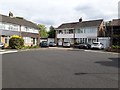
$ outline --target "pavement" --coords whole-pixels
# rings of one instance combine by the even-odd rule
[[[69,51],[70,50],[75,51],[79,51],[92,52],[100,53],[104,53],[117,54],[118,55],[120,53],[112,52],[108,52],[101,50],[89,50],[81,49],[73,48],[69,48],[55,47],[50,47],[48,48],[40,48],[32,49],[18,50],[13,50],[11,49],[12,50],[8,49],[1,50],[0,48],[0,55],[3,54],[11,53],[15,53],[25,51],[31,51],[44,50],[64,50],[67,51],[65,50]]]
[[[69,49],[69,51],[66,47],[66,50],[62,49],[61,50],[55,49],[51,48],[53,49],[45,49],[26,51],[22,51],[15,53],[3,54],[2,57],[2,68],[3,74],[2,87],[5,88],[118,88],[118,69],[119,61],[118,54],[107,53],[103,53],[93,52],[81,50],[75,50]]]

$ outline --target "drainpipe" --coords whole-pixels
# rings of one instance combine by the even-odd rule
[[[22,37],[21,26],[20,24],[20,37]]]
[[[74,37],[73,35],[74,42],[73,47],[75,47],[75,40],[76,42],[75,37],[75,29],[73,29],[73,31]]]
[[[55,30],[55,42],[57,46],[58,44],[57,41],[58,43],[57,38],[57,30]]]
[[[40,33],[38,33],[38,39],[37,44],[39,47],[40,41]]]

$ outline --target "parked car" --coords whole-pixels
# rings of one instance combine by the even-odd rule
[[[79,44],[78,48],[81,49],[90,49],[91,47],[91,45],[86,43],[87,44]]]
[[[4,49],[4,44],[2,43],[0,43],[0,48],[3,49]]]
[[[49,45],[51,47],[56,47],[56,44],[54,42],[50,42]]]
[[[91,46],[91,49],[104,49],[104,45],[102,43],[98,42],[94,42]]]
[[[41,47],[49,47],[48,42],[46,41],[42,41],[40,44]]]
[[[64,42],[63,45],[63,47],[67,47],[70,48],[71,46],[70,42]]]

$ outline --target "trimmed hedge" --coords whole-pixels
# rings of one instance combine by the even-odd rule
[[[24,39],[16,35],[15,35],[11,37],[9,41],[9,47],[13,49],[22,49],[24,46]]]

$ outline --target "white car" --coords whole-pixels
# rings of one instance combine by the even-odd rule
[[[91,46],[91,49],[104,49],[104,45],[102,43],[98,42],[94,42]]]
[[[70,49],[71,44],[68,42],[64,42],[63,45],[63,47],[69,47]]]
[[[53,42],[50,42],[49,45],[51,47],[55,47],[57,45]]]
[[[3,49],[4,49],[4,44],[0,42],[0,48]]]

